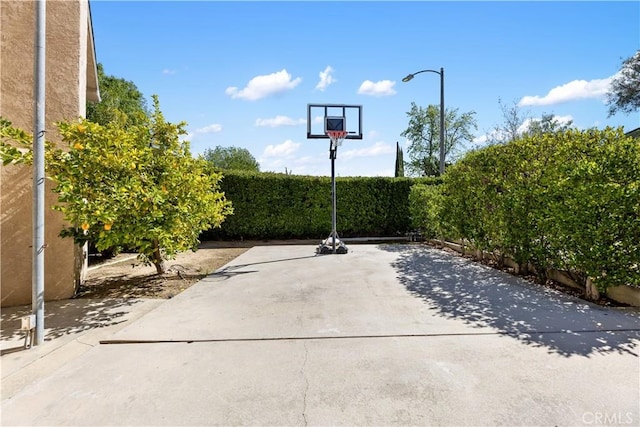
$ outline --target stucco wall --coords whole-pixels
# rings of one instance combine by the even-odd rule
[[[59,142],[54,123],[60,120],[72,120],[85,114],[86,86],[87,21],[88,1],[48,0],[46,6],[47,10],[46,29],[46,140]],[[0,278],[2,306],[31,304],[32,238],[32,178],[31,167],[11,165],[0,168]],[[33,1],[13,1],[1,0],[0,5],[0,115],[11,121],[14,125],[31,133],[33,129],[34,49],[35,23],[35,10]],[[51,185],[48,181],[45,220],[45,299],[51,300],[67,298],[73,295],[76,286],[78,249],[70,239],[63,239],[57,236],[63,226],[62,215],[48,208],[56,201],[56,195],[50,191]]]

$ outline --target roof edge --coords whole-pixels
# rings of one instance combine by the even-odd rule
[[[87,79],[86,96],[88,101],[96,103],[100,102],[101,100],[98,75],[96,53],[91,12],[91,5],[89,0],[87,0],[88,10],[88,18],[87,23],[88,27],[87,38],[87,67],[86,71],[87,75]]]

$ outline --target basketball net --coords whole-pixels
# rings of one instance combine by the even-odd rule
[[[328,131],[326,132],[329,137],[331,141],[331,149],[335,149],[339,146],[341,146],[343,142],[347,135],[347,131]]]

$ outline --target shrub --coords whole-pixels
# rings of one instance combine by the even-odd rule
[[[221,183],[221,189],[233,204],[235,214],[227,218],[221,228],[204,233],[202,239],[242,238],[255,239],[323,238],[331,232],[331,181],[329,177],[302,176],[272,173],[254,173],[227,171]],[[401,235],[409,231],[411,226],[408,197],[411,186],[418,182],[438,181],[423,179],[377,177],[348,177],[336,179],[337,205],[337,227],[339,235],[343,237],[366,236],[390,236]]]
[[[513,258],[522,266],[532,263],[544,281],[546,268],[558,268],[573,272],[585,282],[589,279],[602,291],[611,286],[621,284],[640,285],[640,140],[624,135],[621,129],[567,130],[560,132],[528,135],[505,145],[496,145],[468,153],[457,163],[448,169],[443,183],[440,201],[439,215],[432,215],[439,210],[427,204],[421,217],[441,222],[435,226],[450,237],[467,239],[478,249],[497,250]]]

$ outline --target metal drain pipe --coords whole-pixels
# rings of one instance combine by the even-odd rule
[[[45,246],[44,237],[45,225],[44,221],[45,205],[45,162],[44,155],[45,133],[45,77],[46,55],[46,0],[36,0],[35,9],[34,74],[34,121],[33,144],[33,239],[32,248],[33,252],[32,263],[32,307],[36,323],[35,328],[34,345],[41,345],[44,341],[44,252]]]

